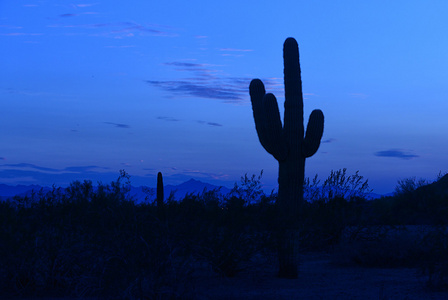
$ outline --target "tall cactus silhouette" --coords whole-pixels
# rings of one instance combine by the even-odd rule
[[[249,88],[256,130],[261,144],[279,163],[279,173],[278,180],[279,186],[277,204],[279,215],[281,221],[278,241],[279,271],[278,276],[284,278],[297,278],[298,274],[298,236],[297,221],[303,201],[303,188],[305,159],[315,154],[319,147],[323,132],[324,117],[321,110],[315,110],[310,114],[305,136],[303,121],[303,104],[302,87],[298,45],[294,38],[288,38],[284,43],[283,53],[284,63],[285,106],[283,127],[280,117],[277,101],[274,95],[270,93],[266,94],[265,87],[261,80],[257,79],[252,80]]]
[[[159,218],[162,218],[164,215],[164,195],[163,180],[162,173],[158,171],[157,180],[156,200],[157,205],[157,209],[159,214]]]

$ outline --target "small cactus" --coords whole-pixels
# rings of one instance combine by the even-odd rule
[[[159,216],[159,218],[162,218],[164,215],[164,195],[163,180],[162,173],[160,172],[158,172],[157,179],[157,186],[156,197],[157,209]]]
[[[273,94],[266,94],[265,87],[261,80],[257,79],[252,80],[249,87],[256,130],[261,144],[279,163],[279,172],[278,181],[279,185],[277,205],[280,213],[279,220],[281,220],[279,236],[279,277],[286,278],[298,278],[298,259],[297,255],[298,239],[297,220],[303,200],[303,190],[305,159],[315,154],[319,147],[323,133],[324,117],[321,110],[315,110],[311,113],[305,133],[303,123],[303,101],[301,75],[299,58],[298,45],[294,38],[289,38],[285,41],[283,50],[284,66],[285,106],[283,127],[280,117],[277,101]]]

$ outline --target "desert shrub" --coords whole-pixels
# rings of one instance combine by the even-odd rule
[[[319,181],[317,173],[311,181],[307,176],[304,181],[304,199],[309,202],[313,202],[319,200],[328,200],[334,198],[343,198],[347,200],[350,200],[358,198],[366,199],[372,191],[368,183],[368,179],[366,179],[357,171],[351,175],[347,175],[347,169],[343,168],[335,171],[331,169],[330,175],[326,178],[321,186],[319,186]]]
[[[74,182],[64,192],[55,188],[48,193],[37,193],[28,204],[16,197],[13,201],[0,203],[0,289],[5,296],[56,296],[123,298],[160,298],[168,295],[172,298],[177,298],[189,291],[188,280],[191,268],[191,256],[183,252],[183,245],[164,223],[157,219],[155,206],[147,205],[137,206],[127,195],[126,185],[121,184],[121,178],[110,185],[99,184],[98,188],[93,188],[91,182]]]
[[[448,176],[439,173],[437,180],[433,182],[423,179],[418,180],[414,177],[399,180],[395,189],[394,197],[386,197],[379,207],[383,207],[382,214],[384,221],[390,224],[439,225],[448,225]]]
[[[246,173],[227,196],[218,196],[218,191],[210,191],[197,195],[188,195],[177,204],[171,204],[174,210],[180,209],[171,221],[175,231],[180,230],[179,235],[193,255],[200,260],[208,263],[215,272],[227,277],[232,277],[248,267],[253,259],[262,249],[266,240],[264,237],[269,233],[269,224],[263,223],[262,218],[266,219],[271,210],[273,200],[262,193],[260,180],[262,175],[262,171],[258,177],[254,175],[249,178]],[[176,226],[180,224],[188,224],[188,226]]]
[[[357,171],[352,175],[347,175],[347,168],[332,171],[321,186],[317,175],[311,180],[305,177],[304,186],[304,203],[301,214],[299,216],[301,244],[302,249],[315,250],[328,248],[338,244],[345,227],[355,224],[366,224],[370,222],[371,216],[371,211],[370,206],[366,199],[371,190],[366,179]]]
[[[399,179],[395,188],[394,194],[397,195],[408,195],[415,191],[417,188],[421,187],[430,183],[429,181],[423,178],[421,178],[417,180],[416,177],[408,177],[410,178]]]
[[[256,251],[257,247],[257,243],[254,238],[256,230],[253,224],[254,212],[250,211],[251,206],[247,206],[245,200],[234,196],[222,199],[219,201],[209,202],[200,196],[194,196],[190,195],[183,199],[179,205],[182,209],[182,214],[177,217],[176,224],[188,224],[188,226],[175,226],[173,223],[174,230],[180,230],[179,235],[193,255],[200,260],[204,260],[211,266],[213,270],[227,277],[232,277],[244,269],[244,265],[250,260]],[[209,193],[205,197],[210,198]]]
[[[245,204],[253,204],[259,201],[261,196],[264,194],[262,188],[261,180],[263,174],[263,170],[261,170],[260,175],[257,176],[254,174],[250,177],[246,174],[240,178],[240,182],[239,184],[235,182],[233,189],[229,192],[228,198],[235,197],[243,200]]]

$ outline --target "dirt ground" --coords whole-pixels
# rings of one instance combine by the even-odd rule
[[[201,272],[189,280],[185,288],[187,299],[196,299],[200,300],[213,299],[219,300],[230,299],[242,300],[261,299],[275,300],[292,299],[334,299],[347,300],[354,299],[397,300],[448,299],[448,291],[444,292],[430,290],[425,285],[427,278],[419,275],[417,269],[403,268],[394,269],[388,268],[361,268],[363,267],[336,265],[331,255],[327,253],[312,253],[301,256],[299,279],[280,279],[276,277],[275,257],[263,264],[253,265],[233,278],[223,278],[211,270]],[[72,298],[29,298],[25,300],[35,299],[46,300],[72,300]]]
[[[405,268],[397,269],[365,268],[357,267],[339,266],[333,263],[330,254],[323,253],[315,254],[302,255],[299,278],[292,280],[276,278],[276,270],[272,267],[268,269],[259,266],[255,272],[242,272],[234,278],[219,278],[215,276],[210,276],[202,280],[195,293],[198,299],[329,299],[378,299],[382,300],[389,299],[448,299],[448,292],[439,292],[431,291],[425,286],[426,278],[418,275],[417,270]]]

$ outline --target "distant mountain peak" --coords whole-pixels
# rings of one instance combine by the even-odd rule
[[[186,182],[201,182],[200,181],[193,178],[190,179],[187,181]],[[185,183],[185,182],[184,182]]]

